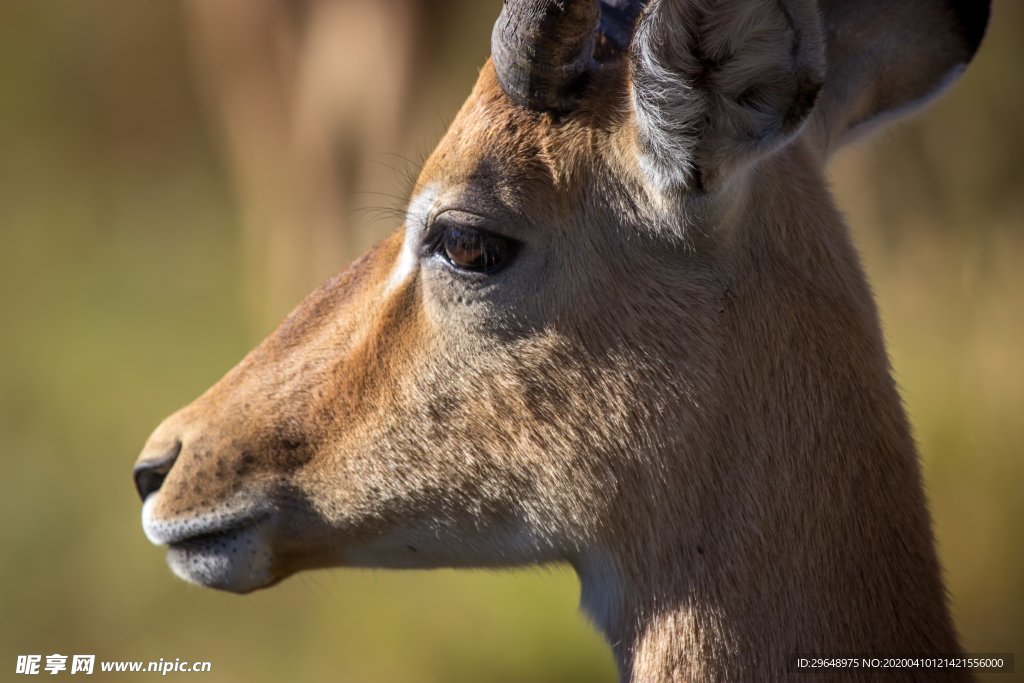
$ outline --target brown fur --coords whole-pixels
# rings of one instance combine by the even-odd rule
[[[432,198],[426,211],[308,298],[272,335],[205,395],[161,425],[140,458],[143,467],[180,440],[182,452],[146,508],[147,534],[172,546],[172,566],[188,580],[240,592],[260,588],[302,569],[321,566],[485,566],[569,561],[581,576],[583,606],[612,643],[624,680],[771,680],[785,676],[793,654],[953,653],[959,648],[946,605],[913,441],[890,372],[872,296],[820,169],[826,121],[814,118],[809,133],[749,149],[744,168],[712,149],[680,164],[714,165],[715,188],[653,182],[638,159],[651,151],[630,104],[636,65],[622,62],[595,74],[578,110],[565,116],[525,110],[507,99],[490,64],[421,175],[414,195]],[[525,246],[509,268],[483,281],[464,281],[422,257],[403,279],[390,282],[408,247],[438,209],[473,211]],[[220,558],[241,533],[260,548],[249,560]],[[209,536],[194,542],[180,528],[192,524]]]

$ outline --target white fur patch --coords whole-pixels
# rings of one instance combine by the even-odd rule
[[[159,492],[147,497],[142,510],[142,526],[147,537],[154,545],[166,545],[180,542],[201,535],[214,533],[237,526],[249,520],[254,520],[266,515],[267,510],[260,508],[253,508],[247,505],[237,506],[223,506],[218,509],[197,515],[169,520],[160,519],[155,516],[154,509],[159,498]]]
[[[155,519],[153,512],[157,499],[157,494],[148,495],[142,507],[142,524],[144,532],[148,540],[155,545],[163,545],[162,536],[159,531],[159,525]]]
[[[685,189],[694,179],[699,166],[701,180],[720,188],[721,179],[793,139],[810,110],[803,99],[813,98],[824,77],[825,58],[816,6],[804,0],[653,0],[639,22],[633,44],[632,101],[642,173],[655,190]],[[792,111],[799,111],[799,119],[790,120]]]
[[[657,24],[659,17],[652,12],[640,23],[635,40],[637,68],[635,74],[642,82],[635,81],[632,96],[634,115],[642,151],[639,161],[643,172],[651,185],[659,190],[684,186],[692,173],[693,151],[696,145],[696,130],[691,124],[698,116],[702,103],[700,98],[677,73],[668,67],[659,51],[664,49],[664,40],[660,34],[664,30]]]
[[[417,269],[419,261],[418,252],[422,231],[433,207],[438,193],[436,185],[431,184],[418,193],[410,202],[404,228],[405,232],[404,241],[395,266],[388,279],[385,289],[385,294],[391,293],[407,281]]]

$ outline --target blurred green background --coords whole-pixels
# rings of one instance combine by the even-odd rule
[[[444,130],[488,53],[489,29],[500,3],[341,0],[325,10],[315,2],[157,0],[4,0],[0,5],[0,680],[13,679],[16,654],[93,653],[100,659],[210,659],[217,681],[613,681],[611,653],[576,610],[578,585],[568,570],[392,573],[344,570],[301,575],[272,590],[241,598],[187,586],[173,577],[141,531],[130,465],[152,427],[220,377],[309,289],[396,225],[387,212],[401,206],[410,175]],[[1024,173],[1024,2],[997,0],[989,36],[965,77],[927,112],[841,154],[831,176],[879,297],[889,348],[918,439],[954,612],[968,651],[1024,653]]]

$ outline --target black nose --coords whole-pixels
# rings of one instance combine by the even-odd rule
[[[145,460],[137,464],[132,472],[136,489],[143,502],[160,488],[174,464],[181,450],[182,444],[180,439],[162,453],[155,454],[153,458]]]

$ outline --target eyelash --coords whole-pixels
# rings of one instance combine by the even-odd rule
[[[477,228],[451,224],[438,224],[435,229],[435,235],[427,246],[429,253],[441,259],[450,267],[462,273],[470,273],[484,275],[494,274],[508,265],[520,245],[514,240]]]

